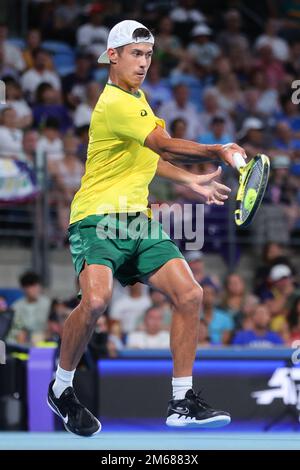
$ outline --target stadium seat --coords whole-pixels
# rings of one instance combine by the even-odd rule
[[[25,49],[26,44],[24,40],[24,39],[15,37],[17,38],[10,38],[8,39],[8,43],[21,49]]]
[[[9,306],[17,300],[18,300],[23,297],[24,297],[23,291],[21,289],[17,288],[0,288],[0,296],[4,297],[5,298],[8,305]]]
[[[61,41],[47,40],[49,41],[44,41],[42,44],[42,48],[54,54],[62,54],[60,53],[69,54],[74,54],[72,47],[66,43],[65,43]]]

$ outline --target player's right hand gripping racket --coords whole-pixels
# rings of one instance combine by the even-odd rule
[[[237,226],[243,227],[247,227],[252,221],[261,203],[267,186],[270,170],[270,164],[269,157],[263,154],[257,154],[247,165],[239,159],[240,154],[234,154],[236,165],[240,173],[239,186],[236,199],[235,222]]]

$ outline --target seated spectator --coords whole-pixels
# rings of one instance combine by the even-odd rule
[[[242,331],[237,332],[232,342],[233,346],[234,345],[246,346],[256,348],[266,348],[271,347],[274,345],[283,345],[284,343],[283,339],[277,333],[270,330],[270,326],[271,316],[269,309],[266,305],[259,304],[255,308],[252,318],[253,325],[252,329],[248,330]]]
[[[84,172],[84,167],[77,155],[78,139],[71,135],[69,135],[64,138],[64,157],[62,160],[49,164],[49,171],[53,179],[57,189],[56,198],[58,214],[58,219],[60,232],[64,238],[65,238],[69,224],[69,219],[70,205],[77,190],[79,189],[82,176]]]
[[[289,329],[289,333],[288,342],[290,346],[292,346],[294,341],[298,340],[299,342],[300,338],[300,297],[298,294],[294,299],[288,311],[287,316],[287,322]]]
[[[272,316],[271,327],[272,330],[284,334],[286,331],[286,319],[288,300],[295,290],[295,284],[292,272],[289,266],[282,264],[277,264],[270,269],[269,280],[269,291],[265,292],[263,301],[268,307]]]
[[[103,25],[103,15],[104,5],[99,4],[91,4],[89,14],[89,22],[84,24],[77,29],[77,44],[80,50],[91,54],[96,57],[99,57],[100,53],[106,49],[106,45],[109,31],[107,27]]]
[[[36,273],[28,271],[20,277],[20,284],[24,292],[24,298],[22,298],[13,303],[11,307],[14,311],[14,318],[12,326],[8,336],[7,341],[24,344],[33,344],[40,340],[44,339],[46,330],[50,304],[50,299],[42,293],[42,288],[40,278]]]
[[[72,122],[66,106],[63,105],[61,101],[61,96],[60,92],[51,85],[47,83],[42,83],[37,87],[36,94],[36,99],[35,103],[33,107],[34,127],[38,128],[42,127],[45,122],[48,118],[53,118],[58,122],[60,131],[65,132],[72,124]]]
[[[188,263],[191,270],[196,281],[202,286],[203,283],[212,281],[211,277],[206,275],[205,273],[205,269],[204,258],[203,252],[196,250],[192,250],[185,253],[185,258]],[[219,279],[215,278],[214,277],[213,282],[216,286],[219,284]]]
[[[143,84],[143,89],[151,106],[154,111],[155,111],[163,104],[168,102],[171,98],[171,93],[170,88],[166,80],[161,77],[160,67],[160,62],[156,60],[153,60],[147,74],[147,78]]]
[[[211,41],[212,30],[205,24],[198,24],[193,28],[191,33],[192,41],[187,47],[187,51],[191,59],[201,66],[209,70],[210,70],[215,59],[219,56],[221,52],[217,44]]]
[[[121,298],[115,302],[111,311],[110,312],[110,318],[113,320],[117,320],[120,322],[123,333],[127,334],[132,331],[136,329],[140,321],[143,316],[144,312],[151,304],[150,298],[148,294],[144,294],[142,289],[143,285],[140,283],[136,283],[136,284],[129,286],[129,296]]]
[[[255,42],[255,47],[258,51],[262,46],[269,45],[272,49],[272,51],[274,58],[280,61],[285,62],[289,59],[289,46],[286,40],[278,36],[279,22],[273,19],[274,18],[269,18],[267,22],[266,22],[264,34],[260,35]]]
[[[10,44],[7,39],[8,33],[8,26],[4,23],[0,23],[0,46],[4,51],[4,64],[20,72],[24,71],[25,65],[20,49],[14,45]]]
[[[48,318],[46,335],[45,336],[45,340],[51,342],[57,342],[59,345],[61,340],[63,329],[64,323],[70,314],[72,310],[67,306],[65,302],[55,299],[54,299],[51,304],[49,313]]]
[[[66,103],[69,108],[73,110],[82,102],[86,99],[86,87],[88,83],[92,80],[92,63],[90,55],[81,53],[77,55],[75,65],[75,71],[67,75],[62,78],[62,82],[63,92],[66,99]]]
[[[202,282],[203,292],[203,307],[202,318],[208,326],[208,330],[210,339],[212,344],[228,344],[230,340],[232,332],[234,328],[234,324],[232,318],[224,311],[217,307],[216,308],[218,290],[215,284],[211,281]]]
[[[21,87],[18,82],[12,79],[10,79],[5,81],[6,85],[6,101],[7,105],[15,110],[17,115],[17,120],[16,125],[18,128],[23,129],[31,126],[32,122],[32,111],[23,97],[23,93]]]
[[[8,77],[12,79],[17,81],[19,78],[18,72],[13,67],[6,64],[5,58],[5,54],[4,45],[0,43],[0,79],[7,79]]]
[[[27,33],[26,44],[25,48],[23,51],[23,58],[25,62],[26,66],[26,69],[30,69],[34,67],[34,55],[35,51],[39,49],[41,46],[41,31],[38,29],[29,29]],[[51,61],[49,61],[49,69],[51,69]]]
[[[173,98],[161,106],[158,111],[158,116],[165,120],[168,130],[170,130],[170,125],[173,120],[177,118],[184,119],[187,123],[187,135],[188,139],[195,140],[198,134],[199,124],[199,117],[196,109],[194,105],[189,100],[189,91],[187,86],[179,83],[173,87]]]
[[[144,331],[133,331],[128,334],[126,344],[126,348],[139,349],[169,349],[169,333],[163,329],[163,314],[160,308],[152,306],[145,311],[144,317]]]
[[[168,73],[170,69],[176,66],[180,58],[184,57],[184,51],[181,45],[181,42],[177,36],[173,34],[174,25],[172,21],[169,17],[166,16],[161,18],[158,26],[158,30],[155,39],[155,55],[160,61],[164,70],[164,72]],[[152,65],[150,69],[151,71]]]
[[[208,87],[210,88],[205,89],[202,96],[203,102],[203,111],[199,115],[199,122],[201,122],[202,127],[202,131],[198,129],[198,135],[210,131],[210,126],[212,119],[216,116],[222,116],[225,120],[225,133],[231,135],[235,135],[235,129],[234,124],[228,113],[222,110],[220,106],[219,99],[219,95],[216,88]]]
[[[211,346],[211,342],[209,336],[207,323],[202,319],[200,319],[199,324],[199,328],[198,339],[197,348],[204,348],[209,347]]]
[[[232,316],[235,323],[237,319],[241,316],[246,292],[245,283],[243,279],[238,273],[232,273],[226,277],[224,288],[224,296],[221,305],[222,309]]]
[[[62,160],[64,155],[63,150],[63,142],[59,128],[59,122],[55,118],[49,117],[45,120],[42,130],[41,135],[38,141],[37,151],[41,155],[45,155],[46,161],[50,164]]]
[[[187,139],[187,124],[185,120],[181,118],[177,118],[172,121],[170,125],[170,129],[171,137],[175,138],[186,139]]]
[[[233,8],[224,13],[225,27],[218,36],[218,43],[220,47],[226,55],[230,55],[237,46],[245,55],[249,47],[249,42],[247,37],[242,31],[242,20],[240,12],[236,9]]]
[[[217,116],[214,116],[211,121],[210,127],[210,131],[206,133],[200,135],[197,140],[199,143],[211,145],[214,144],[226,144],[233,141],[233,136],[231,136],[225,132],[225,118],[221,115]]]
[[[0,340],[5,340],[7,335],[8,334],[12,324],[14,315],[14,311],[10,308],[9,308],[6,300],[4,296],[0,296]]]
[[[39,135],[37,131],[32,129],[31,129],[24,131],[23,140],[23,154],[25,159],[27,163],[33,166],[35,165],[36,155],[37,148]]]
[[[149,290],[149,294],[152,305],[153,306],[158,308],[162,311],[163,315],[163,328],[167,331],[171,330],[170,329],[171,322],[172,318],[172,311],[170,303],[167,298],[163,293],[158,290],[151,287]]]
[[[101,93],[102,93],[102,89],[97,82],[90,82],[86,87],[86,100],[82,103],[77,106],[74,115],[74,124],[76,128],[79,128],[90,124],[91,116],[94,109]]]
[[[246,152],[247,156],[252,158],[258,153],[267,153],[268,144],[266,138],[264,126],[263,122],[259,119],[254,117],[249,117],[245,119],[242,125],[242,129],[240,131],[238,135],[240,140],[240,145],[242,145]]]
[[[247,294],[249,295],[246,295],[243,303],[241,311],[235,318],[235,330],[248,330],[252,328],[253,324],[252,319],[254,311],[256,307],[260,302],[258,297],[252,294]]]
[[[22,159],[22,147],[23,133],[17,126],[17,114],[15,110],[11,107],[7,107],[2,110],[1,114],[0,137],[0,157],[10,158],[15,160]]]
[[[34,60],[34,66],[25,72],[21,78],[21,82],[22,88],[25,94],[32,103],[37,89],[40,84],[45,82],[53,86],[54,89],[59,90],[61,89],[61,84],[60,79],[56,72],[49,70],[49,65],[50,57],[49,53],[45,50],[41,49],[36,49],[33,54]]]

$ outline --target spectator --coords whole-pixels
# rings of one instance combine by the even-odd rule
[[[38,142],[39,135],[38,135],[37,131],[30,129],[26,131],[25,130],[23,137],[23,152],[26,162],[33,166],[34,164],[35,166],[36,158],[36,154]]]
[[[179,5],[174,8],[171,13],[170,17],[174,22],[183,23],[191,22],[196,24],[198,23],[202,23],[206,21],[204,14],[198,9],[195,0],[180,0]]]
[[[267,144],[264,132],[264,126],[262,121],[254,117],[248,117],[243,123],[241,131],[239,133],[239,137],[244,148],[248,156],[252,158],[258,153],[264,153],[267,147]]]
[[[225,120],[225,129],[226,134],[233,135],[235,134],[235,129],[234,124],[227,112],[225,112],[220,108],[219,99],[219,95],[216,89],[211,87],[204,90],[203,95],[203,111],[199,115],[199,119],[203,128],[202,133],[209,132],[211,123],[213,118],[217,116],[222,116]]]
[[[49,64],[50,58],[49,54],[46,50],[40,49],[36,49],[33,54],[34,62],[34,66],[28,70],[24,73],[21,79],[21,83],[23,91],[28,97],[28,98],[32,103],[37,89],[40,84],[45,82],[53,86],[54,89],[59,90],[61,89],[61,83],[59,78],[56,72],[49,70]]]
[[[158,111],[158,115],[165,120],[168,128],[168,130],[171,123],[175,118],[179,118],[184,119],[187,123],[187,135],[188,139],[195,140],[198,134],[199,124],[199,117],[195,107],[192,103],[189,102],[189,91],[187,86],[183,84],[179,84],[174,86],[173,91],[173,99],[166,103],[161,106]]]
[[[62,82],[63,91],[66,98],[66,103],[69,108],[74,109],[82,102],[86,99],[86,87],[88,83],[92,80],[92,63],[90,55],[81,53],[77,55],[75,65],[75,71],[63,77]]]
[[[9,308],[6,300],[4,296],[0,296],[0,340],[5,340],[7,335],[8,334],[12,324],[14,315],[14,311],[10,308]]]
[[[172,137],[174,138],[187,139],[186,135],[187,131],[187,124],[185,120],[181,118],[177,118],[172,121],[170,125],[170,132]]]
[[[241,31],[242,23],[242,19],[240,14],[238,10],[234,9],[231,9],[226,12],[224,16],[225,22],[225,29],[222,30],[218,36],[218,43],[220,47],[221,47],[225,54],[230,55],[234,49],[238,48],[240,50],[245,54],[248,50],[249,44],[248,38]]]
[[[17,115],[17,119],[16,126],[21,129],[23,129],[31,126],[32,122],[32,110],[24,99],[21,87],[17,81],[11,79],[6,81],[6,101],[7,105],[15,110]]]
[[[203,24],[199,24],[194,27],[191,33],[192,41],[187,48],[187,51],[191,59],[196,62],[196,64],[210,70],[215,59],[220,55],[220,51],[219,47],[215,43],[211,41],[212,30],[207,25]]]
[[[54,118],[58,122],[60,131],[65,132],[71,126],[72,122],[67,109],[61,102],[61,97],[60,92],[48,83],[44,82],[39,85],[36,91],[36,101],[33,107],[34,127],[38,128],[42,127],[45,122],[48,118]]]
[[[160,20],[158,28],[158,33],[155,40],[156,47],[155,48],[155,55],[159,60],[162,65],[165,72],[167,72],[172,68],[176,66],[178,62],[184,55],[184,51],[181,46],[181,43],[178,37],[173,34],[174,25],[172,21],[169,17],[165,16]]]
[[[287,317],[287,321],[289,329],[289,336],[288,341],[290,346],[292,346],[293,342],[297,340],[299,341],[300,339],[300,297],[298,294],[294,299],[288,311]]]
[[[237,318],[241,317],[246,292],[245,283],[243,279],[239,274],[235,273],[230,273],[227,277],[225,281],[224,290],[224,295],[223,299],[221,303],[222,309],[232,316],[235,323]]]
[[[0,138],[0,157],[15,159],[22,159],[22,148],[23,132],[17,128],[17,114],[15,110],[11,107],[7,107],[2,110],[1,115]]]
[[[63,238],[65,240],[69,223],[69,217],[70,205],[76,192],[80,186],[80,182],[84,172],[84,168],[83,165],[77,156],[78,140],[75,136],[69,135],[64,138],[64,158],[60,161],[49,164],[49,170],[56,184],[57,192],[57,204],[59,228]]]
[[[98,57],[100,52],[106,49],[107,38],[109,31],[107,27],[103,25],[103,14],[104,6],[96,3],[91,5],[89,16],[89,22],[84,24],[78,28],[77,33],[77,44],[80,49],[84,52],[90,53],[96,57]]]
[[[161,69],[160,62],[156,60],[153,60],[149,69],[146,80],[143,84],[143,90],[146,94],[149,102],[155,112],[161,105],[168,102],[171,98],[170,88],[166,79],[161,78]]]
[[[232,344],[237,345],[250,347],[257,348],[267,348],[271,347],[275,345],[283,345],[284,343],[281,337],[276,333],[270,330],[269,326],[270,326],[271,315],[269,310],[266,305],[259,304],[255,308],[252,319],[253,323],[253,326],[251,330],[241,331],[237,332],[233,340]]]
[[[129,287],[129,296],[116,301],[110,314],[110,318],[113,320],[117,320],[120,322],[123,333],[127,334],[135,330],[138,324],[142,317],[145,310],[151,305],[151,301],[148,294],[143,294],[142,289],[142,283],[137,283]]]
[[[56,299],[52,300],[48,317],[47,327],[45,340],[51,342],[57,342],[59,345],[60,343],[63,331],[63,327],[66,320],[72,311],[64,302],[60,300]]]
[[[160,309],[163,315],[162,326],[167,332],[168,330],[169,332],[171,323],[172,317],[172,311],[170,303],[165,295],[158,290],[150,287],[149,292],[150,299],[153,307],[156,307]]]
[[[34,57],[35,51],[37,51],[41,46],[41,33],[39,29],[30,29],[27,34],[26,46],[23,52],[23,58],[25,62],[26,66],[26,69],[30,69],[34,67]],[[49,61],[49,68],[51,68],[51,61]]]
[[[138,349],[169,349],[169,333],[163,329],[163,314],[161,310],[157,307],[151,306],[146,311],[144,317],[144,331],[133,331],[128,334],[126,344],[127,348]]]
[[[23,274],[20,278],[20,284],[24,293],[24,297],[12,304],[12,308],[14,311],[14,318],[11,330],[6,341],[29,344],[33,344],[42,339],[44,339],[46,330],[50,304],[50,299],[42,293],[41,281],[38,275],[34,272],[28,271]]]
[[[92,113],[101,93],[102,93],[102,89],[97,82],[90,82],[86,87],[86,101],[78,105],[75,111],[74,116],[74,124],[76,128],[85,126],[90,124],[91,117]]]
[[[14,80],[18,80],[18,73],[12,66],[8,65],[7,64],[5,60],[5,54],[4,45],[0,43],[0,79],[7,79],[8,77],[14,79]]]
[[[229,343],[234,326],[231,316],[222,310],[216,307],[217,299],[217,295],[218,291],[216,285],[211,281],[202,282],[203,292],[203,312],[202,317],[208,326],[208,330],[210,339],[212,344],[216,344],[220,345]]]
[[[63,141],[60,134],[59,129],[59,122],[55,118],[49,117],[45,121],[42,129],[41,136],[38,142],[37,150],[40,155],[45,155],[47,161],[50,165],[54,162],[56,162],[63,159]]]
[[[204,319],[200,319],[199,324],[199,328],[198,341],[197,348],[206,348],[211,346],[211,344],[208,331],[208,327],[206,322]]]
[[[226,144],[233,141],[233,136],[231,136],[225,132],[225,118],[221,115],[217,115],[212,118],[210,128],[211,130],[208,132],[200,135],[197,140],[199,143],[211,145],[212,144]]]
[[[212,282],[212,280],[209,276],[205,275],[205,271],[204,258],[202,251],[192,250],[185,253],[185,258],[188,263],[191,270],[196,281],[201,285],[206,282]],[[215,286],[217,286],[219,282],[218,283],[218,279],[214,278],[213,281]]]
[[[270,18],[266,23],[265,32],[256,39],[255,43],[255,47],[258,51],[262,47],[267,45],[271,47],[274,58],[280,61],[284,62],[288,61],[289,57],[289,46],[286,40],[278,36],[279,22],[272,18]]]
[[[3,22],[0,26],[0,47],[3,47],[4,53],[4,64],[20,72],[24,71],[25,65],[22,54],[19,48],[9,43],[7,39],[8,31],[7,25]]]

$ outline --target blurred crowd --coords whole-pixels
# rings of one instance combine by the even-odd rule
[[[90,2],[75,0],[29,1],[28,30],[25,38],[16,37],[5,23],[0,24],[0,79],[6,83],[6,104],[0,107],[0,158],[21,159],[32,165],[37,154],[45,156],[48,169],[49,202],[54,214],[51,226],[56,228],[54,237],[57,244],[63,243],[68,222],[69,204],[80,183],[87,151],[90,116],[107,79],[107,66],[97,65],[97,57],[105,49],[109,28],[121,19],[132,18],[140,20],[153,30],[156,40],[153,61],[143,88],[154,111],[166,121],[168,131],[174,136],[209,144],[236,141],[244,146],[249,157],[253,157],[256,153],[267,153],[271,158],[272,167],[271,180],[261,215],[257,236],[262,244],[269,240],[285,243],[300,232],[300,117],[297,92],[300,67],[299,1],[254,2],[249,8],[239,1],[215,1],[215,10],[207,1],[184,0],[108,1]],[[157,181],[153,186],[151,202],[157,201],[198,202],[199,196],[182,188]],[[211,172],[215,164],[203,163],[188,167],[193,172]],[[219,233],[224,229],[220,220],[227,215],[216,212],[211,215],[219,220]],[[231,173],[227,167],[223,173],[223,179],[230,179]]]
[[[205,275],[202,252],[188,252],[187,259],[196,278],[204,290],[203,312],[199,312],[199,347],[214,345],[235,345],[268,346],[272,344],[291,345],[296,338],[300,339],[300,293],[296,281],[296,272],[284,249],[300,232],[300,114],[297,93],[300,77],[300,1],[248,2],[228,1],[202,2],[191,0],[100,1],[58,0],[52,1],[29,1],[28,28],[26,37],[19,37],[4,23],[0,24],[0,79],[6,83],[6,103],[0,105],[0,158],[20,160],[35,168],[40,155],[45,158],[48,174],[49,205],[53,210],[51,225],[56,228],[55,243],[59,245],[65,242],[70,203],[83,175],[88,143],[88,132],[91,113],[107,80],[107,67],[97,64],[97,57],[105,49],[109,29],[117,22],[127,18],[141,21],[153,31],[156,39],[153,61],[142,88],[156,114],[164,119],[171,135],[208,144],[238,142],[245,148],[249,158],[264,152],[271,158],[271,179],[263,205],[259,212],[253,240],[260,246],[266,245],[262,266],[257,267],[252,283],[247,283],[238,273],[232,273],[224,280]],[[172,306],[161,293],[137,284],[121,292],[118,287],[108,311],[99,321],[89,346],[92,357],[117,355],[123,348],[168,348]],[[27,273],[19,280],[25,296],[9,307],[5,298],[0,298],[0,336],[19,344],[37,343],[44,340],[59,342],[63,324],[78,301],[76,296],[72,299],[51,299],[43,294],[38,276],[34,273]],[[223,208],[206,206],[205,250],[221,251],[225,259],[227,246],[216,242],[227,230],[226,216],[229,206]],[[169,184],[158,179],[152,186],[150,202],[199,203],[198,195],[178,185]],[[191,172],[211,172],[217,163],[207,162],[187,166]],[[238,183],[230,169],[224,168],[222,179],[233,187]]]
[[[257,348],[269,348],[273,346],[295,346],[295,341],[300,341],[300,287],[297,283],[297,272],[281,245],[272,242],[266,245],[262,259],[262,264],[258,264],[252,280],[247,282],[240,274],[233,272],[222,280],[216,275],[210,276],[206,274],[204,256],[201,251],[191,251],[185,255],[196,281],[203,287],[203,305],[199,313],[198,336],[198,348],[233,345]],[[104,357],[116,357],[125,349],[149,350],[154,349],[169,349],[170,331],[172,320],[172,307],[168,299],[160,292],[140,283],[128,287],[124,290],[116,280],[112,300],[105,314],[100,317],[86,353],[92,361]],[[5,297],[0,297],[0,337],[10,344],[17,344],[23,346],[52,344],[59,345],[65,321],[79,302],[77,295],[69,299],[51,299],[43,293],[41,283],[37,274],[33,272],[26,272],[19,278],[23,296],[8,307]]]

